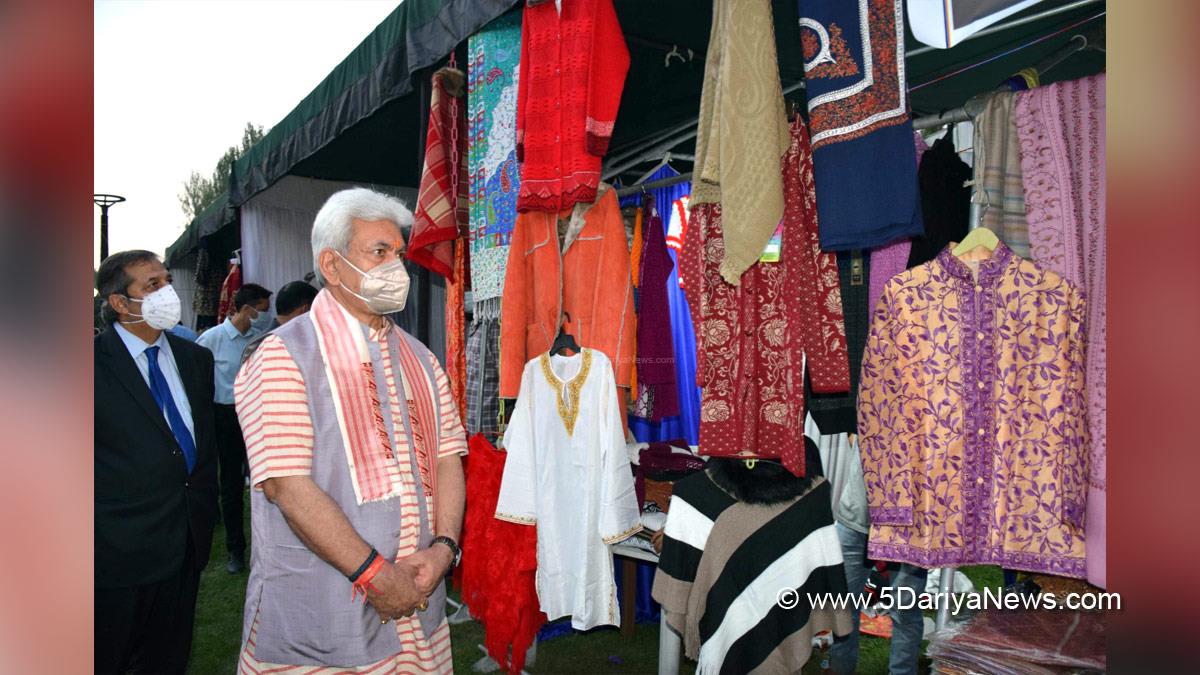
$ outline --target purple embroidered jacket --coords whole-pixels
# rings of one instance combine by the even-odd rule
[[[983,564],[1076,577],[1085,577],[1084,516],[1088,482],[1087,424],[1084,369],[1085,301],[1081,291],[1057,274],[1018,257],[1002,243],[990,258],[978,263],[978,272],[945,249],[934,260],[897,275],[888,283],[874,316],[863,363],[858,406],[860,441],[871,521],[869,553],[872,558],[905,562],[924,567]]]

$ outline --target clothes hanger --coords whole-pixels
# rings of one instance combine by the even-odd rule
[[[644,183],[659,170],[666,166],[670,166],[670,162],[672,158],[672,154],[670,152],[666,152],[658,163],[651,169],[640,177],[633,185],[639,185]],[[645,189],[643,185],[642,190],[645,194]]]
[[[550,349],[550,355],[554,356],[559,354],[563,351],[569,349],[578,354],[581,350],[573,335],[565,331],[565,321],[560,324],[560,329]],[[570,320],[569,313],[565,312],[566,321]]]
[[[960,257],[980,247],[983,247],[993,253],[999,244],[999,239],[997,235],[987,227],[979,226],[972,230],[952,251],[953,255]]]

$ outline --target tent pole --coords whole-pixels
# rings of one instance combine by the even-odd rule
[[[604,179],[609,180],[628,169],[636,166],[648,160],[657,159],[672,148],[698,135],[698,117],[688,122],[680,125],[659,137],[668,136],[676,131],[693,127],[690,131],[680,136],[672,138],[653,147],[640,155],[636,161],[624,162],[618,165],[616,161],[611,161],[608,168],[604,173]],[[785,96],[798,90],[805,88],[805,82],[803,80],[784,87],[781,93]],[[622,157],[632,156],[638,153],[637,152],[624,153]],[[643,148],[647,147],[656,141],[649,141]]]
[[[643,139],[632,142],[619,152],[610,154],[607,159],[609,166],[623,161],[640,153],[643,149],[668,137],[698,124],[698,119],[691,119],[668,129],[661,131]]]
[[[972,39],[989,35],[1070,11],[1102,1],[1100,0],[1077,0],[1077,1],[1025,17],[986,28],[975,33],[958,43],[961,44]],[[907,52],[906,57],[910,57],[936,51],[946,51],[942,49],[930,46],[924,46]]]
[[[984,104],[991,92],[978,94],[969,99],[962,107],[952,109],[939,114],[920,117],[913,120],[913,128],[918,131],[955,123],[970,121],[981,112]],[[1049,55],[1033,67],[1039,74],[1043,74],[1061,63],[1074,54],[1087,48],[1092,43],[1086,34],[1081,33],[1073,36],[1067,44]]]
[[[693,175],[692,171],[674,176],[657,180],[642,184],[637,184],[627,187],[618,189],[617,194],[618,198],[650,190],[671,186],[690,181]]]

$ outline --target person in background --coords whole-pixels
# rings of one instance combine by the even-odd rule
[[[333,194],[317,214],[312,231],[313,263],[323,286],[307,313],[272,331],[244,365],[235,384],[237,408],[246,433],[251,470],[253,557],[246,594],[239,673],[295,672],[325,665],[341,671],[453,673],[451,640],[445,613],[445,575],[456,563],[466,492],[460,456],[467,451],[466,438],[445,372],[430,351],[387,318],[405,307],[409,286],[401,228],[413,224],[412,213],[396,198],[358,187]]]
[[[244,571],[246,542],[243,522],[245,478],[247,471],[245,443],[234,406],[233,384],[241,364],[242,354],[250,341],[270,328],[269,299],[272,293],[258,284],[246,283],[234,294],[234,311],[224,322],[205,331],[195,342],[212,352],[214,359],[215,396],[214,403],[219,464],[220,500],[229,557],[226,568],[229,573],[235,574]]]
[[[246,361],[270,332],[276,328],[309,311],[311,304],[319,291],[306,281],[294,281],[286,284],[280,288],[275,297],[275,311],[276,317],[268,331],[257,336],[248,343],[242,355],[242,362]]]
[[[184,338],[191,342],[196,342],[199,336],[200,335],[180,322],[168,330],[168,332],[178,337]]]
[[[179,322],[180,302],[170,283],[170,275],[156,255],[146,250],[117,252],[104,260],[97,273],[97,288],[106,305],[104,313],[109,328],[94,338],[94,661],[98,673],[184,673],[189,657],[201,570],[208,561],[217,511],[217,459],[213,412],[214,385],[211,353],[165,331]]]
[[[851,455],[846,465],[846,476],[836,480],[845,481],[838,502],[834,506],[835,527],[841,544],[848,590],[852,593],[862,593],[870,572],[866,554],[870,522],[865,483],[862,473],[860,451],[855,438],[841,434]],[[910,609],[894,608],[891,613],[893,623],[888,670],[890,675],[917,674],[924,629],[923,610],[914,604]],[[853,617],[853,632],[848,636],[836,638],[830,652],[832,672],[838,675],[848,675],[858,672],[860,612],[856,611]],[[925,591],[928,571],[912,564],[889,564],[889,585],[897,589],[906,588],[913,590],[912,600],[918,597]]]

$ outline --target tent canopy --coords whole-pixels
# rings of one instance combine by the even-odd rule
[[[178,239],[166,249],[165,263],[168,268],[176,267],[191,253],[200,246],[202,239],[209,237],[236,221],[236,211],[230,206],[228,193],[226,190],[190,222]],[[236,248],[236,245],[228,248]]]
[[[166,254],[173,261],[204,243],[219,248],[236,248],[237,235],[225,226],[235,223],[235,209],[288,174],[330,180],[415,186],[419,179],[421,108],[413,83],[425,80],[416,73],[438,63],[479,28],[512,7],[517,0],[404,0],[351,53],[232,167],[228,192],[192,221]]]
[[[416,100],[400,101],[413,91],[414,74],[446,57],[460,42],[511,7],[515,0],[405,0],[364,39],[335,69],[232,168],[229,199],[236,207],[289,173],[327,179],[359,180],[355,173],[372,182],[396,185],[416,185],[418,168],[415,150],[419,107]],[[327,153],[319,153],[336,139],[368,151],[348,155],[336,148]]]
[[[711,28],[711,4],[685,0],[614,0],[631,55],[631,67],[626,83],[609,157],[644,144],[646,139],[696,118],[699,107],[705,56]],[[1073,36],[1097,25],[1103,28],[1103,16],[1069,30],[1065,28],[1104,11],[1104,1],[1082,4],[1075,0],[1046,0],[1005,20],[1002,25],[1067,5],[1079,5],[1068,11],[991,34],[979,36],[946,50],[932,49],[906,58],[906,72],[914,117],[959,107],[973,95],[996,88],[1002,81],[1062,48]],[[803,80],[803,74],[798,7],[796,0],[772,0],[776,41],[781,79],[784,89]],[[1071,57],[1042,77],[1042,84],[1078,78],[1104,70],[1105,54],[1090,50]],[[905,25],[907,52],[925,48]],[[987,63],[928,85],[937,78],[983,61]],[[688,154],[694,146],[691,141],[679,145],[675,151]],[[788,96],[791,101],[804,102],[802,89]],[[675,165],[680,172],[691,168],[686,160]],[[674,49],[684,60],[671,55],[669,67],[664,62]],[[626,174],[635,178],[649,166]],[[1050,35],[1054,35],[1035,44],[1027,43]],[[694,57],[687,61],[689,48]]]
[[[168,258],[191,251],[204,239],[210,244],[236,248],[235,208],[287,175],[353,182],[415,187],[419,181],[425,88],[414,92],[414,82],[425,83],[432,69],[479,28],[507,11],[522,11],[516,0],[404,0],[354,51],[233,167],[228,195],[198,216],[168,252]],[[711,4],[689,0],[613,0],[632,57],[609,157],[647,145],[647,140],[697,117],[711,23]],[[1059,50],[1077,34],[1105,23],[1102,15],[1105,2],[1081,3],[1077,0],[1045,0],[1001,23],[1008,23],[1058,7],[1074,7],[1068,11],[991,34],[976,37],[947,50],[930,50],[907,57],[907,74],[914,117],[959,107],[971,96],[994,88],[1004,79]],[[781,78],[785,88],[803,80],[798,8],[795,0],[772,0]],[[1089,50],[1072,56],[1041,79],[1043,83],[1082,77],[1104,70],[1105,54]],[[906,27],[906,47],[910,52],[923,47]],[[691,153],[692,140],[675,147],[678,153]],[[626,181],[650,167],[641,167],[626,173]],[[676,170],[690,170],[689,161],[675,163]],[[802,103],[803,89],[788,96]]]

